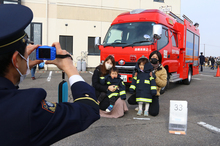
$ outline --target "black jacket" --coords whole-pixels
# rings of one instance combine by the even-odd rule
[[[144,65],[144,71],[142,72],[139,67],[138,63],[136,63],[135,69],[137,73],[137,76],[133,78],[131,85],[129,89],[130,92],[133,93],[135,89],[136,91],[136,102],[144,102],[151,103],[152,101],[152,96],[155,96],[157,92],[155,79],[148,74],[153,70],[153,66],[149,62]]]
[[[205,61],[205,57],[202,55],[199,56],[200,60],[200,65],[203,65]]]
[[[211,63],[214,64],[215,62],[215,60],[212,56],[211,61]]]
[[[125,86],[123,80],[120,78],[121,76],[119,73],[117,77],[118,78],[112,79],[110,75],[109,74],[104,77],[100,77],[100,82],[102,85],[106,85],[107,84],[108,86],[113,85],[117,86],[115,87],[119,89],[115,90],[115,92],[112,92],[108,90],[107,92],[107,96],[110,98],[114,96],[120,96],[121,98],[121,99],[125,100],[126,98]]]
[[[98,65],[94,71],[92,78],[92,85],[95,89],[96,97],[98,98],[99,97],[101,92],[103,92],[107,93],[108,85],[102,85],[100,82],[101,71],[100,64],[99,67]]]

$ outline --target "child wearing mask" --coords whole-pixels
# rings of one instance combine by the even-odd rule
[[[107,91],[107,95],[109,99],[110,103],[110,104],[106,110],[106,112],[111,112],[115,103],[119,96],[120,96],[121,99],[124,100],[126,99],[125,84],[124,86],[123,80],[119,77],[121,77],[118,73],[118,69],[116,67],[112,67],[109,71],[109,74],[103,77],[100,77],[100,83],[103,85],[113,85],[116,90],[113,92],[109,90]],[[101,100],[103,99],[98,99]]]
[[[143,113],[143,105],[145,102],[145,107],[144,116],[148,116],[149,112],[148,114],[149,105],[152,101],[152,97],[156,95],[157,91],[156,87],[156,83],[153,76],[152,78],[150,75],[150,73],[153,69],[153,67],[146,57],[141,57],[138,61],[135,67],[136,72],[129,89],[129,90],[132,95],[135,90],[136,92],[136,101],[138,104],[138,110],[137,115],[142,115]]]

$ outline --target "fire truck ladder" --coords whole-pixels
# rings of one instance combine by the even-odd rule
[[[184,21],[179,17],[170,11],[169,10],[168,14],[173,17],[176,21],[182,24],[184,24]],[[193,25],[193,21],[189,19],[186,15],[181,16],[185,19],[189,22],[190,22],[190,25]]]
[[[181,16],[188,21],[188,23],[189,21],[191,25],[193,25],[193,21],[189,19],[186,15]]]
[[[184,21],[179,17],[170,11],[169,10],[168,14],[173,17],[176,21],[182,24],[184,24]],[[184,14],[184,16],[185,16],[185,15]]]

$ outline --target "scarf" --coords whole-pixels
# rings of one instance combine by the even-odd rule
[[[155,71],[159,66],[159,63],[155,64],[152,64],[152,65]]]

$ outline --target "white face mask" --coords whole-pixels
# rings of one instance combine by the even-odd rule
[[[16,69],[20,75],[20,80],[18,84],[17,85],[21,83],[26,77],[30,72],[29,65],[29,55],[27,59],[19,53],[20,56],[25,60],[26,60],[27,64],[27,69],[26,74],[22,75],[20,71],[16,68]],[[13,59],[12,62],[13,63]],[[13,64],[13,65],[14,65],[15,64]]]
[[[112,64],[111,66],[110,64],[106,62],[105,64],[106,70],[110,70],[108,69],[112,68]]]

